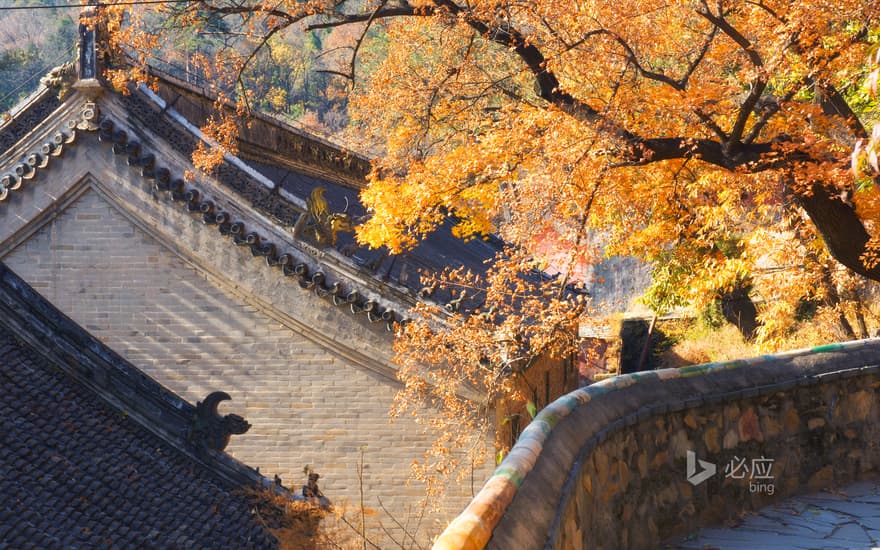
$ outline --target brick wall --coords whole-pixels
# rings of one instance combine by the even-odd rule
[[[302,466],[310,463],[322,476],[322,489],[333,499],[355,501],[359,490],[356,469],[362,447],[364,451],[366,504],[378,509],[377,496],[400,520],[419,498],[419,487],[406,487],[409,463],[420,457],[432,439],[406,417],[389,425],[388,410],[397,386],[392,380],[351,363],[266,314],[261,308],[232,293],[139,228],[94,190],[88,190],[55,218],[2,258],[11,268],[69,316],[145,372],[193,403],[214,390],[227,391],[234,400],[221,406],[221,412],[239,412],[254,425],[247,434],[234,437],[227,451],[267,475],[280,474],[288,486],[298,487],[303,481]],[[326,303],[314,298],[309,306],[328,309],[322,316],[346,316]],[[462,506],[463,498],[452,498],[448,510]],[[225,253],[235,255],[242,251],[226,245]],[[302,293],[295,285],[289,285],[289,293]]]

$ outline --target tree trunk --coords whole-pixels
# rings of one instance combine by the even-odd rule
[[[825,288],[826,297],[825,304],[833,310],[836,316],[840,336],[848,340],[852,340],[856,339],[856,335],[844,312],[841,307],[841,299],[836,286],[832,278],[831,272],[827,265],[821,265],[822,283]]]
[[[754,338],[757,327],[758,327],[756,306],[749,296],[749,285],[742,283],[730,292],[721,296],[721,307],[722,313],[727,321],[735,325],[742,335],[745,340],[750,341]]]
[[[797,194],[797,201],[804,208],[819,232],[832,256],[849,269],[871,280],[880,281],[880,265],[868,269],[860,258],[865,253],[870,236],[855,211],[853,206],[841,198],[841,192],[826,185],[814,184],[811,195]]]

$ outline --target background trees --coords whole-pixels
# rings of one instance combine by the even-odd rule
[[[0,95],[0,110],[6,111],[38,86],[39,80],[50,69],[72,59],[74,55],[74,39],[76,32],[75,13],[71,14],[69,10],[40,10],[46,17],[35,17],[33,12],[25,9],[0,12]],[[11,3],[11,7],[39,6],[53,4],[48,0],[18,0]]]

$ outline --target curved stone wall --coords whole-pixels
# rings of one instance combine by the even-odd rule
[[[472,502],[435,543],[434,549],[471,548],[655,548],[662,539],[758,507],[805,488],[816,489],[850,481],[880,469],[880,340],[867,340],[736,361],[623,375],[576,390],[551,404],[525,429],[514,448]]]

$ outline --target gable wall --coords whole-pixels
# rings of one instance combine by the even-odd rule
[[[352,460],[362,444],[382,455],[377,460],[408,465],[413,458],[403,443],[405,426],[389,426],[387,410],[396,386],[383,376],[352,366],[310,340],[263,314],[258,308],[226,294],[197,270],[138,228],[93,190],[88,190],[57,217],[2,260],[65,313],[113,349],[192,403],[215,390],[226,390],[234,399],[222,407],[228,411],[241,411],[254,426],[248,434],[233,438],[229,452],[267,475],[277,473],[292,483],[302,478],[302,465],[311,464],[326,477],[327,491],[354,484]]]

